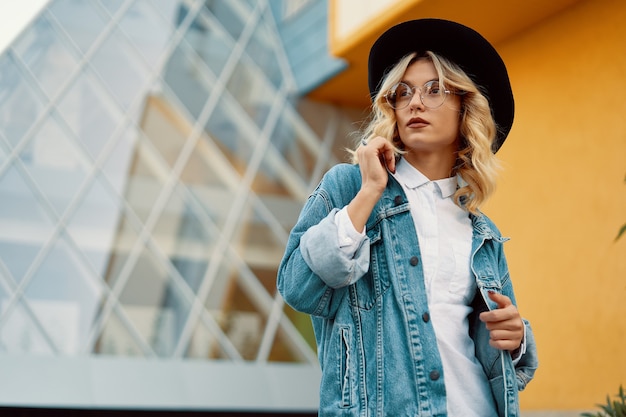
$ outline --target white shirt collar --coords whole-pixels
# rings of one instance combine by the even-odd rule
[[[441,192],[442,198],[447,198],[453,195],[456,191],[458,182],[456,177],[451,177],[435,181],[431,181],[417,169],[409,163],[401,156],[396,165],[396,171],[395,175],[398,180],[404,184],[407,188],[412,189],[418,188],[430,182],[434,183]]]

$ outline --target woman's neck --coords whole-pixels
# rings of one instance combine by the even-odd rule
[[[408,163],[409,163],[417,169],[430,180],[433,181],[451,177],[453,174],[453,170],[456,160],[456,154],[448,153],[438,153],[422,152],[418,153],[414,152],[410,152],[404,155],[404,157]]]

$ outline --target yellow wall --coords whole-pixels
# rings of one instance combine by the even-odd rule
[[[505,167],[495,196],[485,209],[505,235],[513,237],[506,249],[522,313],[531,320],[536,335],[540,358],[540,367],[535,379],[521,396],[523,410],[592,409],[609,394],[616,394],[620,384],[626,385],[626,235],[614,242],[618,230],[626,221],[626,28],[626,2],[619,0],[587,0],[539,23],[497,47],[508,66],[516,100],[516,119],[510,136],[499,153]]]
[[[497,193],[484,209],[496,222],[504,234],[511,237],[506,250],[522,314],[531,320],[537,338],[540,366],[535,379],[521,395],[522,409],[527,410],[592,410],[609,395],[615,395],[620,384],[626,385],[626,235],[615,243],[615,238],[626,217],[626,0],[551,1],[543,2],[478,0],[471,2],[451,0],[398,0],[396,5],[346,38],[331,35],[333,50],[350,63],[349,70],[315,91],[318,97],[336,102],[346,96],[367,99],[367,94],[358,92],[366,87],[366,57],[370,44],[382,30],[397,21],[422,17],[437,17],[453,19],[477,28],[495,43],[508,66],[516,100],[516,119],[509,138],[499,153],[504,165]],[[336,1],[331,1],[331,23],[340,24],[340,19],[332,16]],[[354,89],[354,94],[344,94],[349,87]],[[337,91],[344,91],[343,97],[335,97]]]

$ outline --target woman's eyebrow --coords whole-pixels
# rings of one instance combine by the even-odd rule
[[[403,79],[400,80],[400,82],[404,83],[414,88],[415,84],[403,78]],[[432,81],[439,81],[439,78],[436,77],[428,80],[423,83],[422,82],[422,86]]]

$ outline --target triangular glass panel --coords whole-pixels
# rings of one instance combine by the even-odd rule
[[[198,57],[212,73],[214,76],[218,76],[222,71],[227,61],[233,50],[234,42],[231,36],[227,33],[223,27],[207,9],[208,5],[206,4],[197,15],[185,34],[184,39],[197,53]],[[228,3],[218,2],[223,4],[223,8],[229,8]],[[179,24],[184,21],[180,18]]]
[[[194,292],[198,290],[206,271],[208,264],[208,258],[215,248],[216,243],[218,239],[216,227],[202,211],[200,204],[183,185],[179,185],[168,201],[152,232],[152,238],[161,251],[171,262],[188,285]]]
[[[99,2],[104,9],[112,16],[116,14],[121,7],[125,2],[124,0],[100,0]]]
[[[149,95],[146,100],[141,119],[141,128],[145,136],[150,142],[154,148],[158,150],[162,159],[166,162],[169,168],[173,168],[177,161],[180,153],[193,127],[193,122],[187,119],[162,95]]]
[[[316,344],[310,316],[303,313],[296,312],[287,305],[283,303],[283,314],[271,341],[271,347],[266,360],[276,362],[304,362],[315,363],[317,359],[315,354],[316,348]]]
[[[266,122],[277,93],[275,89],[264,74],[249,63],[246,65],[237,65],[228,81],[226,88],[230,98],[226,93],[223,102],[230,106],[233,114],[231,118],[239,121],[239,123],[249,123],[251,120],[260,131]],[[248,119],[241,118],[241,108],[247,113]]]
[[[150,78],[149,74],[150,70],[145,62],[118,31],[113,31],[102,43],[92,57],[90,64],[102,79],[105,85],[121,106],[124,112],[128,112],[132,120],[136,120],[139,114],[139,106],[143,98],[148,92],[150,87],[147,82]]]
[[[291,77],[291,74],[284,72],[290,69],[281,66],[281,61],[286,65],[288,65],[285,52],[280,50],[281,40],[278,38],[275,25],[271,23],[273,19],[271,15],[271,11],[268,7],[264,12],[267,15],[259,21],[245,48],[245,53],[248,59],[245,65],[249,65],[255,73],[264,75],[276,89],[284,82]]]
[[[256,182],[262,187],[261,179],[268,183],[273,183],[286,191],[282,195],[292,195],[296,197],[308,188],[306,180],[313,175],[322,152],[322,144],[309,128],[299,119],[293,110],[287,109],[279,116],[273,131],[269,136],[273,146],[269,147],[259,173],[260,179]],[[256,186],[258,193],[264,194],[268,191]]]
[[[111,146],[107,154],[103,156],[105,158],[101,166],[101,169],[105,177],[117,195],[123,196],[128,184],[130,172],[133,168],[133,164],[136,156],[138,144],[138,130],[132,126],[128,128],[118,128],[115,135],[111,140]]]
[[[109,263],[115,251],[114,246],[120,237],[120,227],[124,213],[123,202],[119,200],[119,196],[113,195],[110,186],[104,185],[102,176],[98,176],[93,181],[72,215],[66,222],[67,231],[84,257],[88,260],[92,269],[101,280],[105,278],[109,267]]]
[[[218,359],[239,360],[243,359],[238,349],[226,335],[222,329],[227,327],[227,314],[218,309],[209,309],[207,308],[200,311],[189,324],[193,325],[193,329],[188,340],[181,341],[186,347],[185,357],[191,358],[208,359]]]
[[[273,198],[271,207],[264,204],[262,200],[251,193],[237,215],[237,227],[230,241],[237,254],[250,269],[256,271],[272,271],[267,275],[268,281],[262,283],[268,293],[274,294],[275,289],[275,274],[283,255],[289,232],[282,227],[277,217],[281,215],[284,210],[279,200]]]
[[[30,267],[42,247],[49,239],[54,229],[54,225],[47,210],[41,207],[40,198],[24,180],[21,174],[14,166],[10,166],[0,178],[0,201],[11,201],[11,204],[0,204],[0,258],[8,271],[16,282],[20,282]]]
[[[105,18],[92,1],[74,0],[57,0],[52,1],[48,9],[62,28],[72,41],[80,50],[84,55],[105,28],[106,22]]]
[[[229,2],[212,1],[205,2],[200,14],[204,18],[211,18],[220,22],[221,29],[228,31],[231,37],[236,40],[239,38],[252,11],[253,4],[239,1],[235,2]]]
[[[197,310],[196,315],[190,316],[184,327],[193,329],[190,333],[184,332],[176,350],[184,349],[186,357],[222,359],[241,359],[247,351],[249,356],[254,356],[250,345],[246,346],[242,345],[240,335],[233,326],[234,322],[232,318],[233,296],[238,294],[236,280],[237,270],[224,255],[225,247],[220,250],[213,253],[210,259],[210,265],[197,292],[197,296],[202,298],[203,307]],[[250,315],[248,319],[241,319],[250,323],[253,319],[258,326],[258,317]],[[245,296],[239,300],[243,304],[250,305],[251,301]],[[261,340],[257,335],[254,343],[257,347]],[[257,329],[251,331],[258,335],[263,330]],[[228,331],[235,332],[227,336]]]
[[[235,170],[241,174],[246,170],[250,158],[254,150],[254,142],[261,133],[251,119],[241,117],[241,108],[229,94],[225,94],[220,97],[218,102],[213,111],[205,128],[208,136],[215,142]]]
[[[7,303],[13,294],[13,288],[15,288],[12,277],[1,259],[0,260],[0,306],[4,303]],[[2,314],[1,306],[0,309],[0,321]]]
[[[169,24],[168,28],[174,28],[181,19],[181,9],[185,3],[173,2],[169,0],[149,0],[150,4],[156,9],[164,20]]]
[[[164,187],[171,173],[166,163],[150,142],[141,132],[134,132],[137,136],[136,140],[131,139],[132,131],[129,130],[120,140],[103,168],[116,191],[122,193],[124,198],[137,216],[145,223],[153,210],[161,210],[159,206],[155,204],[160,197],[161,193],[168,192]],[[120,155],[115,151],[120,150]]]
[[[60,236],[53,244],[25,289],[23,296],[29,303],[38,319],[56,345],[60,353],[69,355],[78,354],[86,343],[89,331],[95,319],[98,306],[102,300],[103,292],[99,281],[94,270],[87,266],[76,251],[76,247],[65,240],[64,236]]]
[[[139,232],[141,225],[132,216],[125,212],[120,212],[119,224],[118,224],[108,257],[108,262],[102,264],[104,267],[104,280],[110,288],[123,287],[125,282],[128,278],[128,271],[125,271],[125,265],[133,251],[138,251],[138,247],[143,247],[144,243],[139,241]],[[73,223],[70,232],[75,233],[76,229]],[[104,261],[104,253],[97,261]]]
[[[53,302],[41,301],[34,301],[28,304],[19,301],[11,306],[7,299],[1,299],[0,304],[0,314],[3,318],[3,323],[0,327],[0,351],[12,354],[52,355],[58,352],[57,348],[52,341],[45,336],[43,328],[58,325],[59,332],[65,332],[68,326],[65,320],[74,318],[74,312],[70,309],[66,310]],[[42,321],[36,318],[42,316]]]
[[[201,114],[210,96],[215,84],[215,78],[200,59],[197,54],[187,42],[183,40],[172,52],[162,74],[164,84],[161,88],[160,97],[164,105],[164,111],[171,115],[172,122],[180,125],[179,129],[184,131],[194,126],[197,119]]]
[[[20,159],[48,201],[54,208],[59,216],[63,213],[75,196],[86,176],[86,159],[75,143],[66,132],[60,129],[59,125],[54,118],[49,118],[33,136],[20,154]]]
[[[215,282],[205,304],[207,311],[217,319],[222,332],[228,338],[228,345],[235,348],[239,356],[247,360],[255,359],[261,342],[268,309],[267,301],[272,299],[259,292],[259,285],[253,278],[246,280],[240,278],[240,271],[231,269],[227,275],[223,273]]]
[[[0,56],[0,130],[11,145],[16,146],[22,138],[35,123],[44,108],[41,95],[34,92],[31,84],[26,80],[16,64],[14,55],[12,49]]]
[[[7,155],[5,150],[4,149],[4,138],[1,132],[0,133],[0,166],[1,168],[4,164],[7,158]]]
[[[109,94],[91,70],[87,69],[79,74],[59,102],[57,108],[62,118],[95,161],[102,150],[112,138],[122,121],[123,114],[115,104]]]
[[[14,50],[33,74],[49,98],[54,98],[70,77],[77,69],[79,60],[76,54],[68,45],[68,40],[57,27],[53,26],[45,11],[36,19],[14,44]]]
[[[167,20],[163,20],[163,18],[154,8],[151,1],[141,0],[137,0],[127,9],[119,23],[120,27],[133,46],[141,55],[150,68],[158,68],[162,56],[172,36],[172,28],[167,24],[173,21],[174,15],[166,16]]]
[[[105,355],[126,356],[146,356],[151,353],[145,341],[139,341],[135,330],[127,328],[127,315],[119,306],[108,318],[93,349],[94,353]],[[131,311],[131,315],[136,314]]]
[[[181,324],[185,322],[189,313],[192,293],[168,263],[167,259],[163,259],[162,255],[154,252],[148,247],[144,247],[136,257],[130,256],[126,261],[125,269],[128,273],[119,277],[125,281],[119,295],[119,301],[134,328],[159,356],[170,356],[175,348],[181,328]]]
[[[316,341],[310,315],[295,310],[285,303],[283,307],[283,314],[300,334],[305,342],[314,353],[316,349]]]

